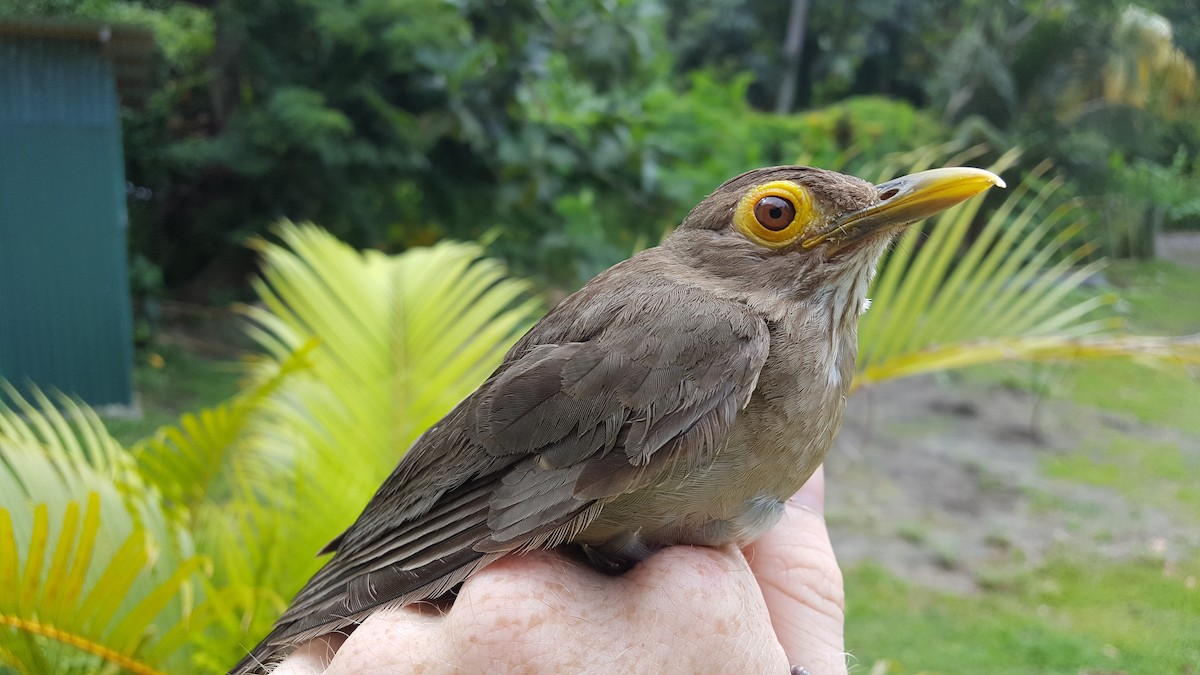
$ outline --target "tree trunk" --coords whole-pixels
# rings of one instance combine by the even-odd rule
[[[787,29],[783,50],[785,62],[785,68],[775,108],[775,112],[779,114],[785,114],[791,111],[795,102],[797,82],[800,72],[801,59],[803,50],[809,0],[792,0]]]

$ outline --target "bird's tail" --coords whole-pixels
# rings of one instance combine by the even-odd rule
[[[327,588],[327,576],[340,576],[336,557],[314,576],[296,598],[269,635],[265,638],[229,671],[229,675],[254,675],[268,672],[301,644],[317,637],[337,632],[348,634],[370,614],[384,607],[400,607],[419,601],[441,596],[462,582],[471,574],[497,559],[503,554],[478,552],[468,547],[412,570],[396,566],[392,569],[381,569],[371,573],[373,583],[368,597],[356,592],[355,584],[342,583],[340,591],[330,593],[313,590]]]
[[[537,500],[498,501],[503,508],[499,521],[507,527],[500,533],[509,535],[498,542],[489,521],[496,487],[503,479],[491,474],[474,479],[446,493],[418,517],[372,530],[355,523],[359,529],[335,541],[336,552],[295,597],[270,634],[229,671],[231,675],[249,675],[266,672],[299,645],[320,636],[339,632],[348,633],[375,611],[388,607],[399,607],[445,594],[478,570],[511,551],[553,546],[578,531],[598,513],[598,503],[574,501],[570,483],[554,483],[566,496],[543,507]]]

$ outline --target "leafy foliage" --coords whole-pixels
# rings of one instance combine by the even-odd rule
[[[262,409],[256,434],[260,446],[278,449],[279,439],[287,439],[287,454],[276,458],[271,466],[291,466],[285,474],[258,478],[266,495],[275,481],[286,480],[299,504],[323,504],[319,513],[308,513],[293,545],[315,551],[334,537],[359,511],[402,453],[419,435],[488,376],[510,344],[531,323],[540,305],[528,297],[528,285],[505,278],[502,266],[482,257],[479,246],[447,242],[392,258],[375,252],[359,253],[312,226],[285,226],[278,231],[287,248],[259,242],[266,268],[256,287],[265,307],[247,308],[252,334],[267,351],[267,364],[274,370],[310,339],[317,338],[310,371],[287,381]],[[289,593],[307,578],[307,573],[283,586]]]
[[[1155,189],[1131,200],[1130,175],[1120,168],[1130,164],[1178,174],[1195,183],[1195,163],[1174,161],[1182,154],[1187,157],[1200,139],[1195,113],[1200,102],[1194,65],[1177,44],[1170,24],[1162,17],[1137,6],[1102,2],[1086,7],[1049,3],[1024,6],[992,2],[977,21],[954,38],[947,58],[931,81],[931,90],[946,122],[959,125],[961,130],[984,136],[995,146],[1037,148],[1037,154],[1027,153],[1026,170],[1047,159],[1054,162],[1072,194],[1088,197],[1100,223],[1112,231],[1096,238],[1110,255],[1144,255],[1153,245],[1154,232],[1172,221],[1183,226],[1196,218],[1170,209],[1169,201],[1146,203],[1164,193]],[[1145,212],[1160,209],[1157,217]]]
[[[80,13],[138,23],[151,27],[163,53],[158,89],[142,109],[125,111],[127,177],[144,197],[130,202],[132,256],[158,265],[169,289],[191,281],[216,259],[237,271],[242,242],[281,217],[317,221],[352,244],[397,251],[447,236],[472,240],[492,231],[491,248],[521,270],[570,287],[660,235],[709,189],[739,171],[809,155],[815,162],[850,148],[860,156],[916,147],[945,132],[908,104],[878,99],[790,117],[767,116],[748,103],[756,80],[717,68],[680,68],[664,27],[692,9],[641,2],[519,0],[499,7],[484,0],[463,1],[214,3],[211,8],[177,3],[54,0],[40,11]],[[873,129],[869,143],[860,129]]]
[[[106,664],[137,673],[150,673],[177,660],[204,559],[194,553],[189,533],[169,520],[157,495],[146,489],[129,458],[111,438],[92,411],[63,397],[64,413],[38,392],[36,408],[9,387],[6,392],[19,406],[19,410],[0,409],[0,569],[0,655],[32,672],[95,672]]]
[[[292,375],[308,367],[307,358],[317,344],[314,339],[298,347],[269,373],[260,368],[259,381],[223,404],[195,413],[184,414],[176,424],[161,427],[153,437],[142,440],[132,450],[140,475],[159,490],[170,505],[190,513],[203,507],[206,502],[228,500],[233,487],[230,483],[230,476],[254,470],[253,465],[264,461],[246,442],[247,430],[260,407]],[[265,471],[259,466],[256,473]]]
[[[140,196],[130,204],[133,257],[155,264],[170,289],[198,278],[227,284],[250,264],[240,244],[281,217],[319,222],[351,244],[395,251],[449,237],[473,240],[492,232],[488,246],[520,271],[569,288],[662,234],[708,189],[741,170],[803,158],[822,164],[848,152],[866,160],[944,140],[952,134],[933,120],[957,127],[957,135],[997,147],[1028,146],[1023,169],[1051,158],[1079,196],[1120,192],[1114,161],[1166,166],[1178,148],[1199,143],[1193,25],[1170,3],[1149,3],[1180,22],[1179,32],[1153,11],[1108,0],[1073,3],[910,2],[810,3],[796,85],[805,113],[768,116],[781,86],[784,32],[790,3],[722,0],[574,1],[406,0],[391,2],[164,3],[158,0],[22,0],[13,11],[84,15],[143,24],[153,30],[162,53],[155,92],[142,109],[125,111],[127,175]],[[1165,226],[1197,218],[1163,211]],[[1118,220],[1138,219],[1133,206],[1113,213]],[[884,131],[864,143],[858,130],[875,127]],[[909,130],[891,120],[920,118]]]

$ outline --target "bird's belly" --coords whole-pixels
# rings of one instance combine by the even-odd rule
[[[691,469],[678,465],[667,471],[662,480],[641,490],[613,498],[576,540],[601,549],[623,549],[614,553],[621,555],[639,548],[649,551],[673,544],[720,546],[728,544],[747,545],[773,527],[783,513],[783,503],[803,485],[823,460],[833,437],[819,439],[777,438],[764,443],[761,437],[750,451],[736,430],[709,466]]]
[[[852,335],[846,345],[831,343],[828,354],[814,348],[790,352],[786,345],[771,354],[771,377],[760,377],[759,386],[722,443],[710,457],[699,464],[682,458],[666,468],[662,476],[639,490],[608,499],[598,515],[574,540],[603,552],[608,551],[616,557],[641,559],[657,548],[674,544],[721,545],[750,543],[770,529],[783,513],[783,503],[800,489],[824,459],[842,422],[846,390],[853,372],[854,352]]]

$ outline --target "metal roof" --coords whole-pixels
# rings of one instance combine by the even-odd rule
[[[98,20],[76,19],[59,19],[28,17],[0,17],[0,41],[11,38],[58,40],[95,45],[101,50],[101,54],[113,63],[117,91],[127,103],[142,100],[150,92],[155,54],[154,34],[147,28]]]

